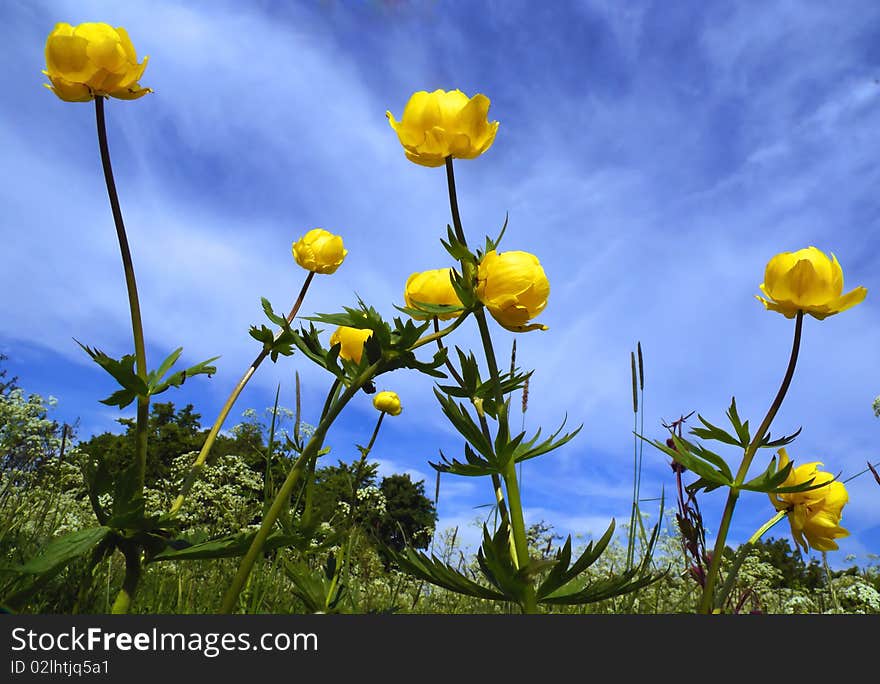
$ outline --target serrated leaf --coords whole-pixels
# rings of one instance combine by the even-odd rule
[[[732,481],[705,461],[692,455],[687,449],[687,442],[672,433],[672,438],[679,450],[671,448],[664,443],[646,438],[634,432],[636,436],[648,442],[671,457],[675,461],[679,463],[703,478],[718,485],[730,486]]]

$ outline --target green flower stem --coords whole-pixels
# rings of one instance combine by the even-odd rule
[[[455,232],[457,238],[465,247],[467,244],[460,217],[455,184],[452,155],[445,158],[445,164],[447,175],[447,181],[450,204]]]
[[[356,467],[354,479],[354,490],[352,494],[352,503],[349,513],[349,532],[345,547],[337,564],[326,599],[325,608],[329,608],[329,603],[336,590],[344,566],[345,577],[344,584],[348,587],[355,535],[355,529],[354,525],[357,501],[357,489],[369,454],[374,444],[385,416],[386,411],[380,411],[380,414],[368,444],[363,450]]]
[[[101,160],[121,254],[128,295],[132,328],[134,341],[137,376],[146,384],[147,374],[145,346],[142,322],[133,263],[128,242],[112,168],[106,131],[103,97],[95,97],[97,130]],[[137,405],[136,434],[136,460],[138,464],[138,489],[142,491],[146,466],[147,448],[147,428],[149,413],[149,397],[138,396]]]
[[[746,543],[751,544],[757,543],[762,536],[779,522],[786,517],[788,511],[784,509],[779,511],[765,523],[752,535]]]
[[[491,476],[497,504],[502,521],[509,526],[509,519],[500,478],[498,474],[494,473]],[[477,411],[482,431],[487,440],[487,443],[492,444],[491,436],[484,412],[477,406]],[[460,387],[464,388],[464,381],[451,362],[447,357],[445,364],[447,368]],[[437,316],[434,316],[433,321],[435,333],[440,333],[439,324]],[[442,351],[445,349],[442,340],[438,337],[437,342],[438,349]]]
[[[514,459],[511,458],[505,467],[502,475],[507,492],[508,509],[515,550],[514,561],[518,568],[522,568],[529,564],[528,546]],[[474,312],[478,325],[490,376],[495,386],[495,398],[498,427],[498,442],[506,444],[509,440],[509,432],[507,408],[500,386],[500,375],[484,310],[481,306]],[[537,601],[534,588],[530,583],[527,589],[523,611],[527,613],[537,613]]]
[[[269,354],[271,350],[264,348],[253,361],[235,387],[223,406],[202,447],[191,469],[190,474],[185,480],[180,492],[170,508],[168,515],[173,516],[178,512],[184,503],[185,497],[208,458],[210,451],[229,413],[243,390],[260,365]],[[300,309],[315,273],[310,271],[286,320],[291,323]]]
[[[798,311],[796,315],[794,338],[788,366],[779,390],[762,422],[745,452],[733,484],[730,488],[726,504],[723,511],[700,605],[700,613],[712,614],[714,599],[714,591],[721,560],[733,514],[740,491],[740,487],[744,481],[752,461],[762,441],[778,411],[790,385],[797,362],[801,339],[804,311]]]
[[[107,189],[121,254],[128,296],[135,351],[136,373],[146,386],[147,380],[147,366],[143,328],[134,268],[113,173],[107,138],[103,97],[95,97],[96,124],[100,154]],[[150,396],[138,395],[137,399],[135,440],[136,492],[143,492],[146,468]],[[113,612],[127,612],[136,591],[140,576],[140,551],[136,548],[125,552],[126,570],[122,588],[113,606]]]
[[[318,455],[317,451],[312,459],[310,459],[307,465],[307,472],[305,486],[305,498],[304,507],[301,519],[303,528],[307,530],[311,530],[311,523],[313,508],[313,483]],[[340,378],[336,377],[327,396],[321,415],[320,421],[326,416],[334,402],[336,401],[342,382]]]
[[[238,570],[224,597],[220,613],[231,613],[260,553],[277,519],[288,503],[305,464],[317,454],[321,447],[329,427],[344,407],[356,394],[376,374],[381,362],[377,362],[369,367],[347,387],[322,418],[298,459],[294,463],[286,479],[265,516],[255,538],[241,562]]]
[[[453,331],[462,324],[467,317],[467,312],[464,312],[455,319],[452,324],[443,329],[425,336],[417,340],[409,349],[411,351],[440,339]]]

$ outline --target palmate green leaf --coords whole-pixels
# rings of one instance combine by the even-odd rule
[[[597,602],[637,591],[657,581],[665,575],[665,573],[650,574],[638,568],[623,572],[619,575],[592,581],[584,587],[576,591],[566,592],[565,588],[544,597],[538,601],[543,604],[554,605],[580,605]]]
[[[611,541],[615,527],[615,522],[613,519],[602,537],[596,542],[591,541],[581,555],[574,564],[570,566],[571,556],[571,536],[569,535],[564,545],[556,554],[556,564],[538,588],[537,593],[539,599],[548,596],[573,580],[591,565],[596,562]]]
[[[767,468],[762,474],[743,484],[740,488],[746,490],[767,493],[779,487],[787,478],[793,467],[793,463],[789,462],[782,470],[776,471],[776,460],[774,456]]]
[[[633,432],[636,436],[654,446],[668,455],[674,460],[708,481],[721,486],[732,486],[732,479],[706,461],[693,455],[687,450],[686,442],[673,434],[672,438],[675,444],[681,450],[678,451],[657,440],[651,440]]]
[[[655,573],[649,570],[654,548],[659,537],[660,523],[655,525],[649,538],[641,563],[617,575],[591,581],[585,586],[577,586],[577,576],[598,559],[610,540],[610,534],[613,530],[613,520],[612,525],[593,550],[589,548],[565,575],[571,578],[568,583],[548,593],[539,596],[539,602],[552,605],[578,605],[595,602],[637,591],[663,578],[668,572]],[[662,505],[659,518],[663,520]]]
[[[401,551],[386,549],[391,557],[403,571],[416,578],[457,593],[478,598],[493,600],[506,600],[505,596],[497,590],[480,584],[470,579],[454,568],[433,555],[429,556],[412,548],[408,547]]]
[[[487,459],[494,460],[494,454],[490,443],[483,434],[480,428],[473,420],[464,406],[445,396],[435,388],[434,392],[441,405],[443,412],[458,431],[475,449]]]
[[[518,463],[545,454],[562,446],[574,438],[582,429],[583,425],[557,439],[558,436],[564,427],[567,420],[567,415],[561,424],[559,429],[548,438],[539,444],[535,444],[539,438],[541,433],[540,427],[531,440],[527,442],[518,444],[513,452],[514,462]]]
[[[464,476],[471,477],[485,476],[495,474],[501,474],[500,468],[488,460],[481,457],[471,448],[469,444],[464,445],[466,462],[462,463],[456,459],[450,460],[440,451],[442,462],[437,463],[429,462],[429,465],[439,472],[442,472]]]
[[[706,428],[699,428],[697,427],[691,428],[690,433],[702,439],[709,439],[722,442],[731,445],[746,448],[748,444],[743,444],[739,439],[734,437],[724,430],[710,423],[698,414],[698,418]]]
[[[303,326],[298,332],[293,335],[292,342],[305,356],[318,365],[324,368],[337,377],[344,377],[344,372],[337,361],[340,348],[339,344],[333,346],[329,351],[324,349],[318,336],[322,331],[310,323],[308,329]]]
[[[530,565],[525,568],[519,569],[514,565],[510,548],[510,538],[509,527],[503,521],[493,536],[489,534],[487,527],[483,525],[483,542],[477,553],[477,560],[480,568],[485,578],[508,599],[522,605],[525,599],[526,592],[531,582],[530,575],[538,571],[539,567]]]
[[[95,362],[116,379],[123,389],[114,393],[109,397],[101,401],[101,403],[118,406],[121,410],[134,401],[139,396],[148,397],[147,384],[136,373],[134,369],[136,359],[134,354],[125,355],[119,360],[114,359],[103,352],[84,345],[74,338],[74,340]]]

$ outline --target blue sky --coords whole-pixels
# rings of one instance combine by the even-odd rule
[[[490,118],[501,122],[495,143],[482,158],[455,163],[464,228],[474,242],[511,217],[502,248],[534,252],[551,281],[550,303],[540,318],[550,330],[516,336],[519,365],[535,369],[524,424],[530,429],[585,425],[573,443],[525,465],[523,491],[527,520],[551,522],[559,532],[592,537],[629,518],[633,456],[630,353],[641,341],[645,362],[645,433],[662,440],[662,423],[694,410],[719,424],[733,395],[743,416],[759,423],[778,388],[789,355],[793,324],[754,300],[769,257],[813,245],[838,255],[848,290],[862,284],[869,293],[862,305],[821,322],[808,317],[796,376],[771,432],[803,431],[788,452],[798,462],[818,460],[846,479],[880,459],[872,401],[880,392],[880,285],[877,116],[880,99],[880,6],[872,2],[404,2],[130,2],[13,0],[3,4],[0,37],[7,50],[6,85],[0,96],[2,243],[0,350],[26,390],[58,397],[57,420],[81,420],[80,436],[117,429],[118,410],[97,403],[113,391],[112,380],[77,347],[73,338],[119,356],[132,350],[122,270],[97,151],[93,105],[63,103],[43,87],[44,41],[56,22],[102,21],[127,28],[138,52],[151,58],[141,83],[156,91],[135,102],[107,102],[110,147],[135,264],[151,367],[180,345],[187,364],[220,354],[214,378],[199,377],[157,399],[196,404],[206,428],[259,348],[246,331],[261,320],[260,296],[287,311],[305,277],[290,255],[291,242],[315,226],[343,235],[349,255],[336,275],[316,277],[301,313],[337,311],[361,298],[391,317],[409,273],[451,265],[439,242],[450,219],[444,171],[408,163],[384,112],[400,115],[412,91],[456,88],[491,98]],[[398,391],[405,411],[385,425],[373,453],[385,472],[410,472],[433,492],[432,460],[461,454],[461,443],[440,413],[427,378],[401,371],[380,377],[379,388]],[[330,379],[297,355],[260,368],[226,423],[231,428],[246,408],[268,408],[281,382],[281,404],[292,405],[295,370],[303,380],[305,421],[316,421]],[[850,481],[843,523],[852,533],[828,559],[840,566],[851,553],[861,564],[880,551],[879,487],[865,475]],[[440,527],[459,525],[469,540],[492,490],[483,480],[446,477],[441,484]],[[366,394],[352,404],[330,434],[331,458],[351,461],[368,437],[376,414]],[[745,493],[736,511],[730,542],[742,541],[773,513],[765,496]],[[648,446],[643,452],[642,497],[672,493],[673,477],[664,455]],[[724,497],[718,490],[700,501],[713,537]],[[505,357],[515,335],[493,326],[498,354]],[[478,350],[475,331],[462,329],[451,342]],[[739,454],[721,451],[736,468]]]

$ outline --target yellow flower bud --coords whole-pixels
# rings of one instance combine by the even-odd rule
[[[378,393],[374,396],[373,403],[374,407],[378,410],[389,414],[393,416],[397,416],[401,413],[402,409],[401,403],[398,395],[392,391],[383,391]]]
[[[390,111],[385,112],[391,126],[396,132],[409,160],[424,166],[433,167],[444,165],[446,157],[469,159],[475,158],[484,152],[492,145],[499,125],[497,121],[489,122],[487,117],[490,101],[485,95],[479,94],[469,98],[459,90],[447,91],[437,89],[431,93],[420,91],[413,94],[406,105],[400,123],[396,120]]]
[[[770,499],[777,511],[786,510],[795,542],[806,551],[810,547],[819,551],[835,550],[839,548],[834,539],[848,536],[849,532],[839,525],[842,515],[842,509],[848,501],[848,494],[843,483],[835,480],[831,474],[818,470],[819,462],[813,462],[794,467],[780,487],[790,487],[804,484],[811,480],[813,485],[822,484],[823,486],[805,491],[774,494],[769,494]],[[779,470],[783,469],[790,461],[785,449],[781,448],[778,452],[779,456]]]
[[[58,23],[48,37],[45,48],[47,69],[43,71],[52,84],[43,84],[52,90],[60,99],[70,102],[86,102],[101,96],[109,96],[122,99],[135,99],[153,91],[148,88],[142,88],[138,82],[144,72],[148,61],[147,56],[139,65],[134,47],[125,29],[121,27],[114,28],[104,23],[84,23],[74,27],[66,23]]]
[[[417,309],[419,303],[437,305],[461,306],[462,305],[452,285],[451,277],[455,272],[451,267],[412,273],[407,280],[405,287],[404,298],[407,307]],[[437,316],[440,320],[447,320],[459,316],[461,312],[453,312]],[[422,315],[413,315],[412,317],[418,320],[424,320],[432,318],[434,314],[426,313]]]
[[[524,332],[537,329],[547,330],[547,326],[540,324],[528,324],[528,321],[539,315],[546,307],[550,289],[549,282],[537,257],[529,253],[521,251],[511,251],[500,253],[493,250],[484,255],[478,266],[476,294],[498,323],[507,329],[516,332]]]
[[[845,310],[859,303],[865,298],[867,290],[860,286],[843,296],[843,272],[835,256],[830,259],[814,246],[794,252],[784,252],[773,257],[766,266],[764,281],[759,287],[768,299],[755,295],[767,309],[781,313],[788,318],[794,318],[800,309],[820,320]]]
[[[347,326],[341,326],[330,336],[330,345],[331,347],[337,344],[341,345],[339,356],[344,359],[350,360],[359,364],[363,353],[363,346],[367,339],[373,335],[373,330],[355,328]]]
[[[342,263],[348,252],[344,247],[342,238],[320,228],[316,228],[309,231],[292,245],[292,253],[298,265],[309,271],[322,274],[333,274]]]

